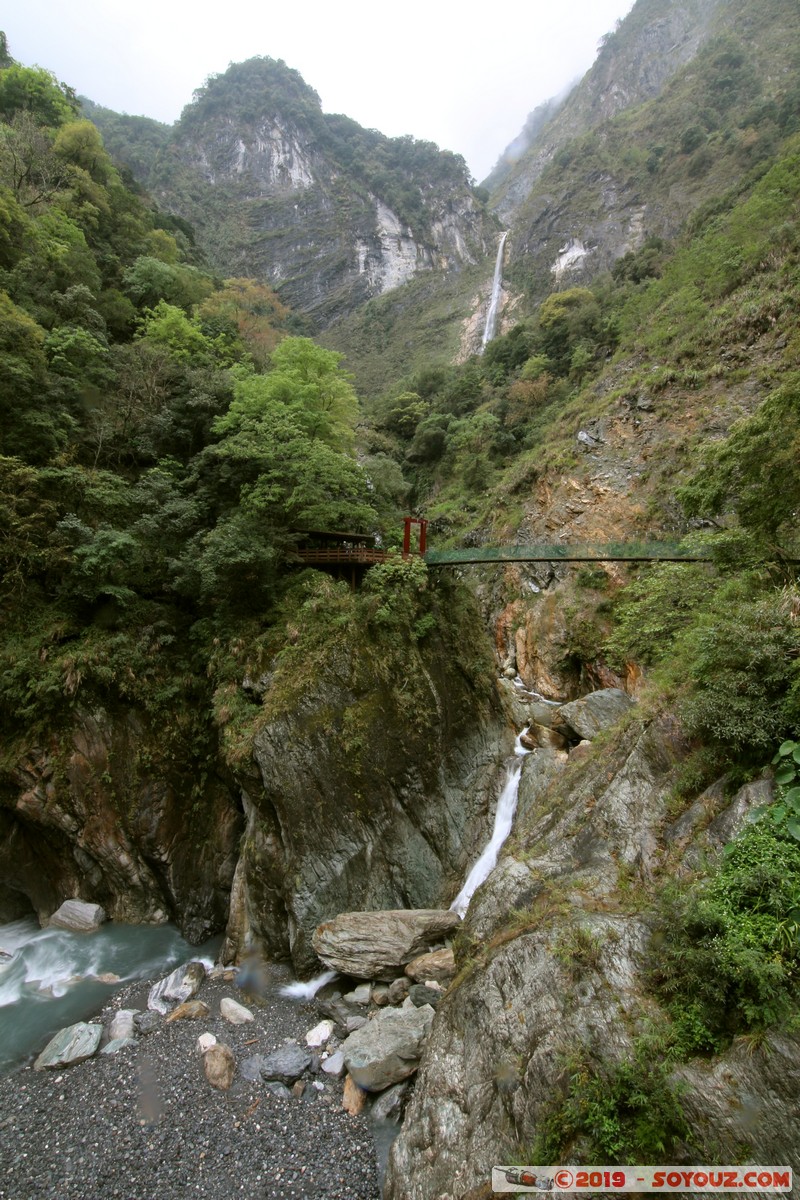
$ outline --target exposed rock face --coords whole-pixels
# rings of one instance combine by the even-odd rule
[[[603,729],[616,723],[632,706],[633,702],[620,688],[610,688],[591,693],[577,700],[562,706],[558,710],[558,717],[582,738],[590,740]]]
[[[274,718],[256,736],[253,748],[259,776],[243,780],[247,824],[224,955],[230,960],[250,938],[261,943],[269,956],[290,956],[300,974],[317,974],[320,966],[311,939],[317,926],[343,912],[438,906],[462,875],[474,848],[485,842],[495,783],[502,770],[498,746],[508,734],[498,709],[482,704],[441,648],[434,648],[412,668],[420,682],[421,698],[413,721],[399,708],[397,695],[377,677],[368,687],[354,682],[347,647],[333,648],[324,678],[315,679],[290,711]],[[358,755],[349,755],[341,721],[356,708],[365,716]]]
[[[654,1007],[641,978],[650,932],[647,921],[634,909],[620,909],[616,896],[619,875],[646,880],[667,852],[688,844],[713,852],[720,846],[715,834],[702,831],[718,822],[728,837],[740,829],[750,809],[764,798],[764,784],[744,788],[731,802],[718,787],[671,828],[663,823],[674,761],[683,751],[675,730],[667,720],[648,725],[638,717],[612,744],[551,779],[549,787],[535,788],[517,827],[514,853],[507,852],[472,902],[464,924],[465,944],[478,961],[463,971],[439,1005],[402,1132],[393,1146],[385,1194],[388,1200],[454,1200],[491,1178],[491,1167],[533,1143],[553,1096],[558,1095],[565,1053],[580,1048],[608,1063],[629,1055],[634,1037]],[[712,1067],[690,1064],[677,1073],[691,1084],[686,1113],[714,1144],[732,1149],[746,1124],[755,1153],[776,1162],[791,1161],[793,1134],[783,1120],[759,1122],[765,1139],[753,1142],[757,1117],[782,1066],[771,1061],[765,1072],[736,1045]],[[784,1112],[793,1111],[800,1085],[791,1058],[797,1051],[791,1039],[775,1036],[776,1055],[787,1071],[777,1090],[788,1097]],[[538,752],[526,759],[523,781],[536,777]]]
[[[158,768],[158,735],[134,709],[113,716],[98,707],[90,712],[77,710],[67,737],[31,748],[7,776],[0,792],[0,876],[9,888],[27,897],[43,922],[69,897],[79,895],[102,906],[111,919],[129,922],[162,922],[173,917],[189,941],[201,942],[224,925],[242,820],[233,796],[221,778],[210,777],[202,786],[199,799],[189,796],[195,781],[190,767],[184,772],[182,762]],[[150,757],[155,761],[145,769],[141,764]]]
[[[184,112],[151,170],[142,164],[143,180],[165,208],[191,221],[210,262],[224,273],[252,276],[269,282],[292,308],[310,315],[318,331],[369,299],[426,271],[451,269],[480,260],[491,245],[491,225],[474,195],[464,162],[423,143],[416,151],[410,139],[388,139],[345,118],[323,115],[318,95],[284,64],[261,58],[232,66],[225,75],[210,80]],[[413,207],[401,212],[403,192],[414,197]],[[102,130],[102,109],[93,113]]]
[[[314,950],[325,964],[343,973],[362,978],[391,980],[401,973],[407,964],[429,946],[450,934],[460,925],[460,918],[452,911],[426,910],[396,910],[394,911],[344,913],[318,927],[312,938]]]
[[[655,97],[674,74],[695,55],[722,0],[658,0],[646,6],[642,5],[626,21],[631,34],[623,39],[610,37],[590,71],[562,102],[549,101],[538,114],[531,114],[528,132],[510,146],[486,182],[494,188],[493,203],[502,219],[508,220],[527,196],[547,165],[569,140],[612,118],[625,109]]]

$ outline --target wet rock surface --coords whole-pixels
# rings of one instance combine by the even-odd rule
[[[242,1195],[267,1200],[377,1200],[379,1190],[373,1139],[366,1118],[349,1115],[342,1107],[342,1082],[327,1075],[309,1077],[301,1099],[284,1089],[277,1097],[260,1075],[248,1080],[238,1069],[227,1091],[210,1086],[204,1071],[204,1057],[197,1052],[198,1024],[192,1020],[168,1023],[164,1017],[149,1012],[156,1025],[150,1034],[108,1056],[102,1054],[67,1069],[35,1072],[30,1067],[0,1078],[0,1196],[5,1200],[169,1200],[186,1200],[187,1196],[216,1200]],[[228,1046],[238,1065],[258,1053],[266,1056],[288,1040],[301,1041],[317,1019],[316,1009],[280,997],[272,987],[251,1005],[255,1021],[233,1027],[219,1015],[220,999],[237,992],[232,982],[207,980],[200,991],[211,1012],[202,1027]],[[113,1012],[144,1007],[148,989],[140,983],[120,992],[98,1020],[109,1026]]]
[[[456,930],[461,920],[453,911],[431,909],[344,913],[318,927],[312,939],[315,950],[322,961],[331,968],[363,978],[392,979],[403,972],[404,966],[422,952]]]

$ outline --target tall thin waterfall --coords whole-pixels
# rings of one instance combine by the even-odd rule
[[[495,335],[495,331],[502,288],[502,274],[505,244],[508,234],[508,230],[501,235],[495,266],[490,306],[488,311],[482,339],[482,352]]]
[[[460,916],[464,916],[474,892],[487,877],[496,865],[500,849],[510,832],[516,810],[519,786],[522,769],[522,758],[530,752],[522,745],[522,739],[527,732],[527,727],[516,739],[514,751],[515,758],[508,767],[506,780],[498,801],[492,835],[483,852],[470,871],[464,885],[450,907],[454,911]]]

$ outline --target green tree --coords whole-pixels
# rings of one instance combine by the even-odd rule
[[[217,432],[225,434],[260,421],[279,405],[310,438],[322,440],[335,449],[347,449],[352,443],[354,425],[358,410],[357,396],[348,377],[340,370],[343,355],[318,346],[309,338],[289,337],[280,342],[271,355],[271,369],[268,374],[247,379],[237,385],[235,398],[228,413],[217,425]]]
[[[7,121],[21,111],[30,112],[40,125],[57,126],[76,117],[79,106],[73,89],[58,81],[52,73],[40,67],[24,67],[16,63],[0,71],[0,117]]]

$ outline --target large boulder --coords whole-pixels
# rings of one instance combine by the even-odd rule
[[[341,1046],[345,1064],[353,1080],[363,1089],[372,1092],[379,1092],[413,1074],[418,1068],[424,1044],[430,1030],[434,1015],[433,1007],[427,1006],[411,1008],[399,1010],[385,1009],[360,1029],[351,1034]]]
[[[342,973],[365,979],[392,979],[403,972],[405,965],[458,928],[461,919],[452,911],[425,909],[344,913],[317,927],[312,940],[314,950],[325,964]]]
[[[52,914],[47,923],[51,926],[77,932],[88,932],[96,930],[107,918],[105,911],[100,905],[86,902],[76,899],[71,899],[63,902],[59,908]]]
[[[34,1070],[62,1068],[81,1062],[91,1057],[98,1051],[104,1027],[100,1024],[81,1022],[60,1030],[48,1043],[34,1063]]]
[[[206,973],[204,965],[198,961],[194,960],[176,968],[171,974],[154,985],[150,990],[148,997],[148,1010],[165,1014],[173,1007],[191,998],[196,994],[205,978]]]
[[[635,703],[625,692],[618,688],[608,688],[599,690],[562,706],[557,710],[559,719],[581,737],[590,740],[603,729],[616,723]]]

